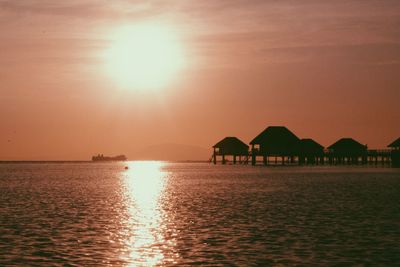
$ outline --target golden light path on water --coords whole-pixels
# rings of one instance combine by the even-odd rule
[[[128,214],[126,225],[128,225],[129,237],[126,241],[126,249],[128,253],[128,261],[134,266],[153,266],[164,262],[173,263],[173,257],[170,252],[166,260],[166,251],[173,251],[173,241],[169,240],[165,240],[164,233],[167,227],[165,221],[167,216],[161,207],[163,194],[165,193],[165,188],[169,174],[162,170],[163,162],[151,161],[137,161],[128,163],[128,170],[124,172],[123,179],[125,190],[125,203]]]

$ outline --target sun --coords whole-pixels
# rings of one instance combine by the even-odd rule
[[[167,86],[170,82],[176,78],[179,72],[185,64],[183,49],[176,30],[169,26],[155,23],[144,23],[118,28],[112,35],[112,41],[110,46],[105,53],[106,71],[119,86],[135,90],[160,89]]]

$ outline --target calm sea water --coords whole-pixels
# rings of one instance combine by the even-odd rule
[[[124,163],[38,163],[0,164],[0,266],[141,266],[164,265],[262,266],[275,265],[352,265],[391,266],[400,264],[400,170],[392,169],[340,168],[273,168],[242,166],[217,166],[195,163],[130,162]]]

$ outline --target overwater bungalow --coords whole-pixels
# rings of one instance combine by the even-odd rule
[[[236,160],[238,156],[239,157],[239,161],[241,164],[243,157],[242,159],[243,156],[246,163],[247,163],[249,151],[249,146],[236,137],[226,137],[220,141],[213,146],[213,163],[216,164],[217,162],[217,156],[221,156],[222,158],[222,164],[226,164],[226,156],[232,156],[233,158],[233,163],[236,164]]]
[[[400,150],[400,138],[397,139],[387,146],[390,148],[394,150]]]
[[[391,158],[392,166],[395,167],[400,167],[400,138],[398,138],[390,144],[387,146],[392,149],[391,154]]]
[[[296,149],[300,140],[299,138],[284,126],[270,126],[254,138],[250,143],[252,147],[251,149],[252,159],[252,165],[256,165],[257,156],[262,156],[264,164],[267,165],[269,164],[269,157],[275,157],[275,164],[277,164],[277,158],[281,156],[281,161],[282,165],[285,164],[286,159],[290,159],[290,162],[294,163],[294,157],[296,154]]]
[[[324,147],[312,139],[301,139],[298,144],[298,148],[297,148],[299,159],[299,164],[323,164],[324,162]]]
[[[343,138],[328,147],[329,151],[329,161],[332,165],[332,163],[341,164],[345,163],[352,164],[358,164],[360,157],[363,163],[366,161],[367,153],[367,146],[362,144],[355,140],[351,138]]]

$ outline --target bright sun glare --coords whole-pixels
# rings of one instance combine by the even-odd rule
[[[184,55],[176,31],[172,28],[166,25],[153,23],[144,23],[136,25],[123,27],[114,32],[111,45],[106,52],[106,63],[107,71],[116,81],[119,86],[135,90],[159,89],[165,86],[174,79],[184,64]]]
[[[160,264],[164,257],[163,251],[171,248],[172,243],[168,242],[169,246],[164,239],[165,222],[164,221],[167,217],[162,208],[162,197],[164,193],[168,177],[167,173],[162,168],[165,163],[154,161],[137,161],[135,162],[130,162],[128,171],[123,171],[126,197],[126,205],[130,215],[127,223],[129,226],[131,236],[127,240],[128,249],[130,253],[129,257],[134,266],[154,266]],[[160,244],[165,244],[161,248]]]

